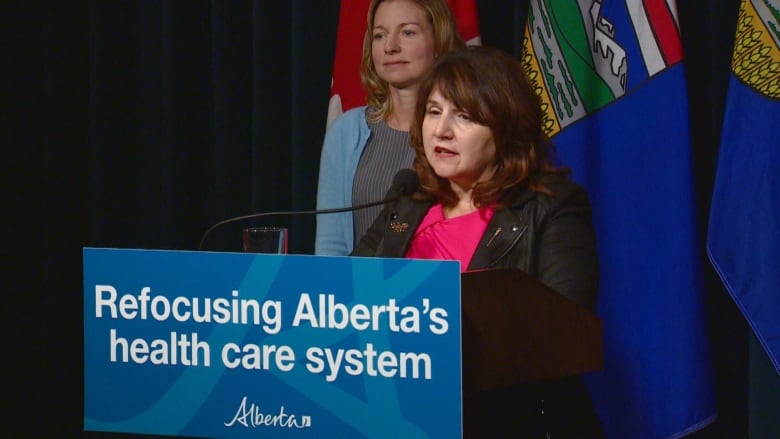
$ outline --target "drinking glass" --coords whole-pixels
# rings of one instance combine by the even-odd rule
[[[288,229],[283,227],[251,227],[243,229],[243,248],[244,252],[261,253],[286,254],[288,243]]]

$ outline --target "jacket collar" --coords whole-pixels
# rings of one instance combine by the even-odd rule
[[[534,192],[525,187],[505,196],[504,201],[505,208],[500,209],[495,212],[480,241],[469,265],[469,270],[484,268],[490,268],[496,266],[503,257],[509,253],[528,228],[529,219],[520,215],[520,208],[534,196]]]
[[[524,218],[519,214],[520,208],[527,202],[534,197],[534,192],[528,188],[523,187],[506,195],[503,204],[507,207],[499,209],[495,212],[482,237],[469,266],[468,269],[488,268],[496,265],[514,246],[527,229],[530,218]],[[385,227],[384,249],[380,251],[381,255],[387,257],[403,257],[407,250],[413,234],[430,208],[435,204],[431,201],[424,201],[414,200],[406,197],[391,207]]]
[[[418,201],[404,196],[397,204],[390,206],[390,212],[386,219],[387,223],[384,228],[385,232],[384,247],[382,251],[382,256],[395,257],[403,257],[406,253],[408,246],[415,231],[428,211],[435,204],[431,201]]]

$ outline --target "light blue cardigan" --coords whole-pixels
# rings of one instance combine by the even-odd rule
[[[371,133],[366,120],[366,106],[351,109],[336,119],[326,131],[320,161],[317,194],[317,210],[352,206],[352,188],[358,162]],[[353,212],[317,214],[315,254],[320,255],[345,256],[351,252],[354,246]]]

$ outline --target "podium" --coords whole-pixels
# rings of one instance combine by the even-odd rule
[[[463,386],[464,396],[477,392],[530,382],[578,375],[599,370],[603,367],[602,325],[600,319],[584,306],[561,295],[519,270],[501,268],[462,273],[461,286],[463,364]]]
[[[601,367],[601,329],[598,317],[516,270],[487,270],[462,274],[456,261],[148,250],[84,248],[84,430],[93,431],[239,439],[257,437],[368,437],[380,439],[462,436],[465,422],[476,419],[465,406],[471,392],[507,388],[522,383],[580,374]]]
[[[385,439],[406,438],[460,438],[462,429],[460,274],[458,262],[450,261],[158,250],[84,248],[84,430],[89,431],[229,439],[265,437],[290,438],[328,437]]]

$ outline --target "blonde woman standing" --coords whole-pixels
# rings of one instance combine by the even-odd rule
[[[326,133],[321,155],[317,199],[317,209],[337,208],[366,203],[382,199],[398,170],[411,166],[415,154],[409,143],[409,131],[413,117],[419,84],[438,57],[464,45],[451,12],[445,0],[372,0],[369,6],[361,66],[361,80],[368,97],[368,105],[350,110],[335,120]],[[379,206],[345,213],[318,215],[314,253],[322,255],[347,255],[352,251],[354,244],[366,231],[382,208]]]

